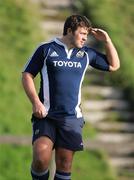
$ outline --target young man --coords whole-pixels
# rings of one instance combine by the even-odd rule
[[[91,28],[91,22],[84,16],[76,15],[72,15],[65,20],[63,35],[61,38],[57,38],[50,42],[44,43],[37,48],[35,52],[26,65],[22,77],[22,82],[27,95],[32,104],[33,110],[32,118],[33,128],[33,159],[31,169],[31,174],[33,179],[43,180],[47,180],[49,176],[49,172],[48,168],[52,153],[53,148],[55,148],[55,154],[56,170],[54,180],[71,180],[71,169],[73,156],[76,151],[83,150],[82,134],[82,129],[84,122],[80,107],[81,91],[81,87],[85,72],[89,65],[90,66],[105,71],[115,71],[119,68],[120,64],[117,52],[108,34],[103,30],[96,28]],[[106,55],[98,52],[84,45],[90,32],[93,36],[98,40],[103,42],[106,50]],[[41,76],[40,91],[38,96],[35,89],[34,80],[35,77],[39,72]]]

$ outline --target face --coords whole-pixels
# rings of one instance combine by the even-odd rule
[[[88,28],[86,27],[78,27],[76,31],[73,33],[71,31],[70,36],[70,41],[73,47],[80,48],[82,48],[87,40],[88,32]]]

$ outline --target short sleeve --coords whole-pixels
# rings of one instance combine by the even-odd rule
[[[101,70],[105,71],[109,71],[109,65],[106,55],[96,51],[97,50],[92,49],[88,49],[88,51],[89,65],[90,65],[95,68]]]
[[[35,51],[32,56],[28,61],[25,66],[23,72],[28,72],[30,73],[35,77],[42,68],[44,64],[45,54],[48,52],[44,51],[47,49],[43,46],[45,45],[40,45]]]

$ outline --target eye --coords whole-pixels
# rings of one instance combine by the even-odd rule
[[[79,34],[86,36],[87,36],[87,33],[82,32]]]

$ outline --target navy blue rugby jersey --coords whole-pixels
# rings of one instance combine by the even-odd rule
[[[84,76],[86,70],[89,65],[95,68],[105,71],[109,71],[109,65],[106,56],[90,48],[85,46],[82,48],[75,48],[68,50],[66,45],[59,40],[55,39],[48,43],[41,44],[36,50],[30,59],[25,66],[24,72],[29,72],[35,77],[39,72],[41,76],[40,90],[39,93],[39,97],[41,101],[44,105],[48,112],[48,116],[52,118],[59,118],[74,117],[78,118],[82,117],[80,105],[81,101],[81,87]]]

